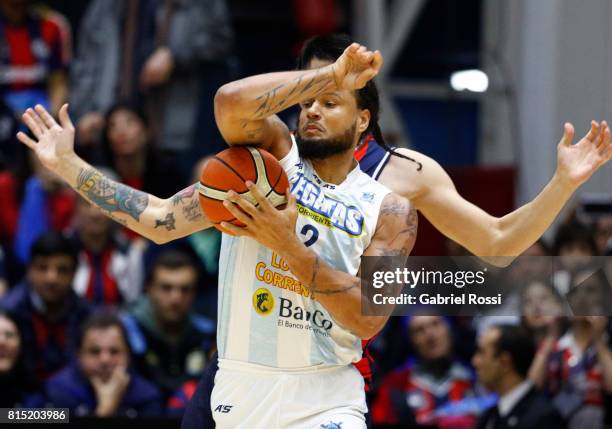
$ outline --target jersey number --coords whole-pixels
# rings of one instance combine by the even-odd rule
[[[304,242],[305,247],[309,247],[314,244],[317,240],[319,236],[319,232],[315,226],[309,224],[305,224],[307,225],[304,225],[300,232],[300,233],[306,237],[308,237],[309,232],[313,234]]]

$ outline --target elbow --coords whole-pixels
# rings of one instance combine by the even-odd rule
[[[385,324],[387,319],[386,317],[369,317],[364,319],[359,320],[355,325],[352,331],[354,335],[358,336],[361,340],[368,340],[374,337],[381,331]]]
[[[490,228],[490,238],[485,242],[489,243],[479,250],[478,255],[486,262],[498,268],[506,268],[511,264],[518,255],[509,247],[509,241],[502,231],[500,224],[501,219],[496,219],[494,224]]]
[[[154,236],[147,237],[156,244],[158,245],[162,245],[167,243],[171,241],[172,239],[173,238],[166,235],[154,235]]]
[[[225,115],[229,112],[232,106],[236,106],[239,102],[241,96],[240,91],[238,87],[235,82],[234,82],[223,85],[219,88],[215,94],[214,99],[214,103],[215,115],[218,117]]]

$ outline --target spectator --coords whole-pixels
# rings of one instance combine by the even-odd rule
[[[76,110],[78,138],[83,143],[92,143],[103,126],[103,113],[118,101],[138,97],[147,101],[147,112],[156,128],[156,141],[161,149],[176,154],[190,155],[188,165],[181,165],[181,172],[188,175],[192,165],[198,159],[188,152],[194,140],[196,114],[200,95],[200,79],[208,73],[202,66],[203,61],[225,60],[232,37],[228,13],[225,0],[186,0],[182,1],[130,0],[94,0],[90,5],[83,20],[72,77],[73,90],[72,103]]]
[[[191,313],[197,285],[197,271],[192,260],[186,255],[175,250],[168,250],[157,257],[151,270],[146,299],[141,300],[124,320],[135,357],[135,365],[141,374],[159,386],[166,398],[175,393],[186,380],[199,377],[203,371],[214,341],[215,328],[213,322]]]
[[[162,405],[158,389],[130,369],[130,352],[123,326],[119,318],[111,314],[100,313],[94,315],[84,323],[79,344],[78,358],[46,383],[45,392],[48,401],[55,407],[68,408],[71,415],[82,416],[94,415],[98,417],[118,417],[157,416],[163,414]]]
[[[27,396],[36,390],[37,385],[35,381],[27,371],[24,365],[22,345],[22,340],[16,322],[11,316],[4,312],[0,311],[0,384],[2,387],[0,390],[0,407],[13,408],[27,404]]]
[[[131,302],[140,297],[143,280],[143,253],[146,246],[144,240],[138,240],[130,243],[117,232],[116,225],[96,207],[90,204],[82,198],[78,198],[75,220],[75,229],[74,239],[79,247],[78,264],[74,282],[75,291],[90,302],[97,305],[116,305],[126,302]]]
[[[599,255],[606,255],[612,253],[612,214],[606,214],[608,215],[603,215],[598,218],[595,223],[595,239]]]
[[[177,190],[185,186],[174,166],[158,154],[151,144],[151,133],[143,112],[135,105],[128,103],[121,103],[113,106],[106,114],[104,136],[104,156],[105,160],[113,170],[117,172],[122,182],[132,187],[157,196],[161,198],[167,198],[173,195]]]
[[[16,114],[20,114],[28,107],[39,103],[51,108],[56,113],[68,97],[68,88],[67,69],[70,57],[70,32],[67,24],[62,16],[47,9],[32,7],[30,0],[0,0],[0,33],[5,51],[2,56],[0,72],[0,87],[4,100]]]
[[[5,252],[0,244],[0,298],[2,298],[6,293],[8,289],[8,285],[6,269],[6,259]]]
[[[67,185],[49,171],[43,167],[35,157],[31,157],[33,176],[26,179],[21,204],[17,221],[17,229],[15,234],[14,245],[15,255],[22,264],[28,263],[30,256],[29,252],[33,242],[42,234],[50,230],[57,231],[63,231],[71,224],[74,213],[76,195]]]
[[[583,224],[576,221],[571,222],[560,226],[554,238],[554,255],[559,256],[559,264],[555,267],[554,280],[554,285],[561,294],[567,293],[570,288],[571,279],[575,272],[584,268],[592,261],[592,257],[598,255],[597,247],[591,230]]]
[[[384,379],[372,408],[372,419],[375,424],[428,425],[436,425],[442,428],[457,428],[472,427],[476,421],[477,410],[466,405],[471,400],[475,406],[473,377],[469,369],[453,357],[452,337],[448,321],[440,316],[412,316],[407,324],[408,335],[416,353],[417,359],[411,360],[403,367],[393,372]]]
[[[477,351],[473,358],[472,362],[476,370],[479,381],[489,390],[499,395],[499,400],[497,404],[486,411],[481,417],[476,427],[480,429],[492,429],[505,428],[528,429],[561,428],[566,427],[564,422],[545,396],[535,389],[531,382],[527,380],[527,373],[534,357],[535,347],[527,334],[519,327],[508,325],[491,326],[480,336]]]
[[[569,331],[555,342],[543,345],[538,353],[543,357],[539,359],[544,362],[530,371],[531,379],[550,393],[558,410],[568,421],[568,428],[603,428],[604,414],[604,405],[606,398],[612,394],[612,352],[608,343],[606,331],[608,317],[588,316],[584,317],[572,317]]]
[[[539,345],[544,338],[552,333],[558,336],[562,324],[560,319],[564,314],[564,309],[563,300],[554,287],[544,281],[535,280],[527,284],[521,292],[521,323],[533,339],[535,345]]]
[[[44,379],[64,366],[74,354],[81,321],[89,315],[89,305],[72,291],[72,282],[76,265],[76,253],[69,240],[54,232],[43,235],[32,245],[32,257],[27,267],[26,277],[25,281],[13,288],[0,302],[0,307],[4,308],[16,321],[22,333],[24,354],[24,362],[28,371],[35,374],[40,379]]]

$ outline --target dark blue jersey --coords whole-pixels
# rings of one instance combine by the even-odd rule
[[[355,150],[355,158],[359,163],[360,169],[371,177],[377,180],[382,172],[390,157],[391,153],[387,151],[382,147],[378,145],[372,136],[368,136]]]

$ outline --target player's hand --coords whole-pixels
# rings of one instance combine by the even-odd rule
[[[366,47],[353,42],[336,61],[333,65],[334,77],[337,85],[340,89],[355,90],[363,88],[367,82],[377,75],[382,65],[383,61],[382,54],[378,51],[368,51]]]
[[[220,226],[235,235],[251,237],[266,247],[280,254],[292,239],[297,240],[295,229],[298,215],[295,197],[287,191],[287,206],[282,209],[277,209],[268,201],[260,190],[251,182],[245,182],[257,204],[256,206],[235,192],[229,190],[228,195],[229,200],[224,201],[224,207],[246,226],[239,227],[227,222],[222,222]]]
[[[590,130],[578,143],[572,144],[574,133],[574,128],[571,123],[566,123],[564,129],[564,134],[558,146],[557,155],[557,169],[556,174],[564,183],[573,188],[576,188],[588,180],[593,173],[612,158],[611,130],[605,120],[600,123],[592,121]]]
[[[74,155],[74,140],[75,130],[68,114],[68,105],[64,103],[59,112],[59,125],[55,120],[42,105],[36,105],[35,109],[28,108],[22,116],[25,123],[36,139],[31,138],[22,131],[17,134],[18,139],[34,151],[40,161],[44,166],[52,171],[56,171],[62,159]]]
[[[161,85],[168,81],[174,68],[174,59],[169,48],[165,47],[160,47],[148,58],[143,67],[140,77],[140,81],[141,87],[145,89],[151,87]]]

